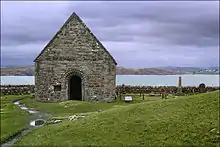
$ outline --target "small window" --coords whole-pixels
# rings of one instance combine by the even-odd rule
[[[54,85],[54,91],[61,91],[61,85]]]

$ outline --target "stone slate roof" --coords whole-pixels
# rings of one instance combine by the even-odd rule
[[[92,36],[96,41],[104,50],[109,56],[113,61],[115,64],[116,66],[117,64],[117,62],[115,60],[107,50],[102,44],[91,31],[84,23],[80,17],[74,12],[72,14],[68,19],[59,30],[49,42],[40,53],[35,59],[34,61],[35,63],[38,59],[43,53],[46,49],[53,41],[61,30],[67,25],[69,21],[71,21],[72,18],[76,18],[76,20],[78,20],[81,24],[82,25],[85,27],[88,32],[90,32],[90,33]]]

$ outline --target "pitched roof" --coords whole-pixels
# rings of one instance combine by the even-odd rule
[[[91,33],[90,34],[96,41],[104,50],[109,56],[113,61],[115,64],[116,66],[117,64],[117,62],[115,60],[107,50],[97,38],[85,24],[79,16],[74,12],[72,14],[68,19],[57,32],[49,42],[40,53],[35,59],[34,61],[35,63],[38,59],[43,53],[46,49],[53,41],[61,30],[69,23],[69,20],[70,22],[72,18],[76,18],[74,19],[78,20],[79,23],[84,26],[87,31]]]

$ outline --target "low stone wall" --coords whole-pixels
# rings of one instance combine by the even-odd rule
[[[116,92],[117,94],[124,93],[153,93],[164,93],[175,94],[179,92],[179,88],[176,86],[134,86],[124,85],[120,85],[116,87]],[[191,94],[204,92],[208,92],[218,90],[220,90],[220,88],[219,86],[213,87],[205,87],[201,90],[202,89],[198,86],[199,87],[193,86],[186,86],[188,87],[183,87],[181,88],[181,92],[184,94]]]
[[[21,95],[34,93],[34,87],[36,86],[32,85],[1,85],[0,87],[1,91],[1,95]]]
[[[164,92],[172,94],[178,93],[178,87],[174,86],[139,86],[119,85],[117,86],[116,87],[116,92],[117,94],[124,93],[153,93],[162,93]],[[34,90],[35,86],[33,85],[0,85],[1,91],[1,95],[16,95],[29,94],[34,93]],[[181,93],[188,94],[201,93],[199,86],[197,87],[193,86],[191,87],[182,87],[181,91],[183,92]],[[203,91],[204,92],[208,92],[218,90],[220,90],[220,87],[218,86],[214,87],[205,87]]]

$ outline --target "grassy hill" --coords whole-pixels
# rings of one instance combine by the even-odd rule
[[[59,124],[49,125],[38,129],[28,134],[18,141],[15,145],[40,146],[181,146],[186,146],[190,145],[199,146],[218,146],[220,141],[219,126],[219,91],[185,97],[173,98],[166,100],[146,101],[109,108],[100,113],[95,113],[84,119],[73,121],[67,120]],[[54,104],[47,108],[51,110],[61,104],[73,107],[75,106],[70,103],[75,103],[74,101],[72,102],[63,102]],[[41,108],[41,104],[37,103],[35,107]]]

